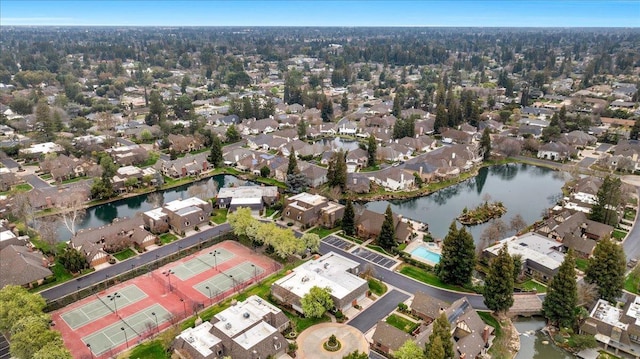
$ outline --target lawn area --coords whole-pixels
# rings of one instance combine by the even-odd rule
[[[384,320],[390,325],[395,327],[407,333],[412,333],[419,325],[419,324],[403,317],[393,314],[392,314]]]
[[[162,344],[160,340],[153,340],[139,345],[134,348],[128,358],[143,359],[168,359],[172,356],[163,349]]]
[[[286,186],[284,183],[272,178],[256,177],[254,180],[259,183],[262,183],[267,185],[276,186],[280,188],[286,188]]]
[[[218,208],[213,210],[213,215],[212,213],[211,219],[214,223],[219,224],[225,223],[227,220],[228,209],[222,209]]]
[[[39,176],[42,180],[48,180],[52,179],[52,175],[49,173],[45,173],[47,174],[43,174]]]
[[[30,184],[26,183],[22,183],[22,184],[15,185],[13,188],[13,191],[18,192],[25,192],[29,191],[33,188]]]
[[[134,249],[128,248],[124,250],[117,253],[113,254],[114,257],[120,261],[122,261],[135,256],[138,254],[133,250]]]
[[[346,235],[343,233],[339,233],[338,236],[348,240],[355,243],[360,244],[361,244],[363,243],[364,242],[354,237]]]
[[[531,291],[535,290],[539,293],[546,293],[547,289],[548,288],[544,285],[532,279],[530,279],[519,285],[520,288],[524,291]]]
[[[174,241],[179,238],[177,236],[171,233],[165,233],[159,236],[161,243],[166,244],[170,243]]]
[[[631,209],[626,209],[624,213],[624,219],[632,221],[635,219],[636,214],[635,210]]]
[[[588,265],[588,260],[583,258],[576,258],[576,268],[584,272],[586,269]]]
[[[275,209],[271,208],[267,208],[265,213],[265,217],[271,217],[276,211]]]
[[[629,273],[629,275],[625,278],[624,287],[625,290],[635,294],[639,294],[638,287],[640,284],[640,271],[637,266],[636,269],[635,269]]]
[[[389,256],[393,256],[394,255],[390,254],[387,252],[381,247],[376,245],[370,245],[372,244],[366,246],[366,247],[375,251]]]
[[[308,328],[316,324],[327,322],[331,321],[330,317],[325,314],[325,315],[320,318],[304,318],[297,315],[289,312],[285,310],[284,312],[295,327],[297,332],[299,333]]]
[[[371,292],[376,295],[380,296],[384,294],[387,290],[387,288],[385,284],[378,280],[371,277],[368,281],[368,285]]]
[[[193,182],[194,178],[188,177],[176,179],[170,177],[164,176],[164,185],[161,187],[164,189],[174,187]]]
[[[337,227],[329,229],[322,227],[315,227],[310,230],[306,233],[311,233],[316,234],[321,238],[323,238],[327,236],[340,230],[342,229],[339,227]]]
[[[141,168],[145,167],[154,166],[160,157],[160,154],[156,152],[150,152],[148,157],[149,158],[137,166]]]
[[[473,293],[473,292],[465,288],[453,285],[445,284],[437,277],[435,273],[427,271],[411,265],[406,264],[400,269],[400,273],[417,280],[437,287],[469,293]]]
[[[612,234],[612,237],[620,241],[621,241],[626,237],[627,233],[627,232],[617,229],[615,229]]]
[[[78,182],[82,180],[88,179],[88,177],[86,176],[79,176],[77,177],[76,177],[61,181],[60,183],[62,184],[66,184]]]

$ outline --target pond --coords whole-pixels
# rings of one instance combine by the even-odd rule
[[[509,220],[519,213],[528,225],[542,218],[542,212],[551,207],[561,198],[562,194],[561,188],[565,182],[565,173],[540,167],[523,164],[505,164],[480,169],[477,176],[457,184],[438,191],[426,196],[405,200],[375,201],[365,204],[366,208],[383,214],[389,203],[393,212],[429,225],[429,230],[435,238],[444,238],[452,221],[461,214],[464,208],[472,209],[487,200],[503,202],[508,212],[500,218],[509,226]],[[474,226],[467,226],[477,244],[484,229],[489,226],[490,222]],[[508,231],[506,235],[512,235],[514,231]]]
[[[334,138],[325,138],[321,140],[323,145],[328,145],[333,149],[338,150],[342,149],[346,152],[359,148],[359,142],[356,140],[350,140],[338,137]]]
[[[532,318],[519,318],[513,323],[520,334],[520,350],[514,359],[567,359],[574,358],[572,355],[551,343],[549,338],[539,330],[545,326],[545,319],[538,317]],[[550,342],[544,345],[543,342]]]
[[[77,229],[95,228],[110,223],[116,218],[135,216],[138,212],[144,212],[152,209],[174,200],[187,198],[192,196],[189,192],[189,188],[195,185],[206,185],[210,189],[215,182],[215,188],[243,185],[250,185],[254,184],[230,175],[217,175],[207,179],[166,190],[123,199],[89,208],[81,222],[78,224]],[[58,239],[65,242],[71,238],[71,233],[66,227],[62,226],[58,230]],[[214,192],[211,197],[215,196]]]

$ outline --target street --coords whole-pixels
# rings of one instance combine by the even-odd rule
[[[623,244],[624,251],[628,261],[633,258],[640,258],[640,225],[638,225],[638,220],[640,215],[636,214],[636,220],[631,230],[628,235]],[[639,199],[640,197],[640,186],[637,186],[636,188]]]
[[[24,176],[24,180],[28,183],[35,189],[45,189],[51,187],[51,185],[36,175],[34,174],[31,174]]]
[[[135,257],[125,261],[117,263],[108,267],[56,286],[45,290],[40,293],[47,301],[54,300],[76,292],[78,288],[82,289],[116,276],[127,271],[153,262],[158,258],[162,258],[176,252],[181,248],[186,248],[196,244],[202,239],[214,237],[229,231],[230,227],[228,223],[226,223],[202,231],[198,233],[159,247],[151,251],[145,252]]]
[[[365,333],[375,326],[378,322],[384,318],[397,308],[398,304],[408,299],[409,295],[394,289],[392,289],[383,296],[374,302],[372,305],[365,309],[354,318],[347,323],[349,325],[356,328],[362,332]]]

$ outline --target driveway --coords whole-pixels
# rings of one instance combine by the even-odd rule
[[[351,319],[347,324],[358,329],[365,334],[368,331],[397,307],[399,303],[403,302],[409,298],[409,295],[393,289],[380,298],[370,306],[361,312],[354,318]]]
[[[585,168],[589,168],[589,166],[593,164],[598,159],[591,157],[586,157],[579,162],[579,166]]]
[[[133,258],[113,265],[59,285],[40,292],[41,295],[48,301],[54,300],[63,297],[76,291],[93,285],[101,282],[108,278],[113,277],[130,270],[153,262],[158,258],[163,258],[177,252],[182,248],[186,248],[195,245],[202,239],[207,239],[229,231],[231,226],[227,223],[215,227],[207,229],[195,234],[159,247],[151,251],[145,252]]]
[[[16,161],[11,158],[7,157],[3,158],[0,158],[0,163],[1,163],[7,168],[11,170],[17,170],[20,166]]]
[[[45,189],[51,187],[52,187],[49,183],[43,180],[36,175],[32,174],[24,176],[25,181],[30,184],[33,188],[38,189]]]

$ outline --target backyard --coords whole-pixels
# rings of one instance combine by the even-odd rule
[[[212,215],[211,214],[211,219],[214,223],[219,224],[226,223],[227,219],[228,210],[223,208],[216,208],[218,209],[214,209]]]
[[[391,314],[386,318],[386,322],[390,325],[395,327],[407,333],[411,333],[418,328],[419,324],[410,320],[406,318],[395,314]]]
[[[342,229],[339,227],[330,228],[330,229],[319,226],[318,226],[309,230],[307,233],[311,233],[316,234],[321,238],[323,238],[340,230]]]
[[[473,291],[459,286],[446,284],[439,279],[435,273],[421,269],[411,265],[405,264],[400,268],[400,273],[417,280],[425,283],[431,285],[442,288],[464,292],[473,293]]]

